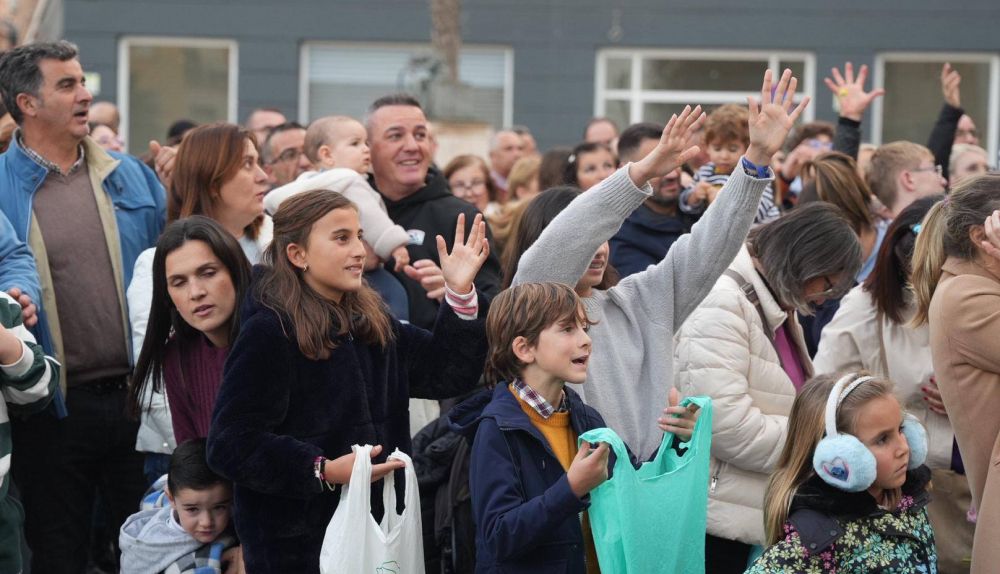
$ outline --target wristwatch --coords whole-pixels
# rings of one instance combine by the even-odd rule
[[[742,166],[745,172],[752,177],[763,179],[771,177],[769,165],[759,166],[752,163],[744,156],[742,159]]]

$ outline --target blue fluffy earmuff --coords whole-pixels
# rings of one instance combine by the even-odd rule
[[[827,483],[836,488],[849,492],[859,492],[867,489],[874,483],[877,473],[875,456],[853,435],[838,433],[836,429],[836,416],[838,408],[843,399],[860,384],[873,380],[873,376],[856,378],[854,373],[841,378],[834,386],[827,401],[825,413],[826,435],[816,447],[813,458],[813,469]]]
[[[926,431],[921,423],[911,414],[905,413],[902,428],[904,436],[908,443],[910,450],[908,469],[912,470],[924,464],[926,460],[928,452],[928,441]]]
[[[877,475],[876,460],[871,451],[852,435],[838,433],[836,429],[836,419],[837,411],[844,398],[860,385],[875,379],[869,376],[858,377],[857,374],[850,374],[840,379],[834,386],[828,399],[825,412],[826,435],[816,447],[813,458],[813,469],[827,484],[848,492],[858,492],[868,489],[874,482]],[[927,438],[925,429],[914,416],[905,413],[901,429],[910,447],[909,469],[917,468],[925,462],[927,454]]]

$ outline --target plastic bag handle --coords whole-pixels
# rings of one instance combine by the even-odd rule
[[[352,451],[356,454],[349,483],[341,489],[340,504],[354,505],[354,507],[363,509],[366,513],[370,514],[371,510],[370,496],[360,496],[354,497],[354,502],[349,496],[349,491],[356,490],[369,490],[370,486],[372,470],[371,465],[371,455],[372,445],[352,445]]]
[[[626,468],[634,474],[635,470],[631,463],[625,443],[622,440],[614,431],[608,428],[597,428],[586,432],[578,437],[578,449],[584,440],[592,444],[605,441],[616,455],[616,459],[613,469],[616,476]]]
[[[692,434],[691,439],[685,442],[681,441],[680,444],[687,444],[687,452],[695,452],[699,446],[704,442],[704,438],[706,434],[710,437],[711,429],[705,429],[703,421],[708,420],[703,413],[695,424]],[[687,406],[691,404],[697,404],[701,410],[711,412],[711,399],[706,396],[690,396],[685,398],[680,402],[679,406]],[[664,432],[660,446],[653,460],[659,460],[671,446],[673,439],[677,436],[672,432]]]

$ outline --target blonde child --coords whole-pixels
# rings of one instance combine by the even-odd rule
[[[923,463],[927,450],[926,436],[916,419],[906,414],[894,395],[891,381],[856,373],[839,378],[819,376],[805,384],[792,405],[787,440],[765,495],[765,527],[769,546],[746,574],[884,572],[938,572],[933,533],[927,514],[929,470]]]
[[[476,530],[477,572],[599,572],[593,541],[585,511],[590,504],[589,492],[608,478],[609,445],[583,443],[578,450],[577,437],[588,430],[606,426],[600,414],[586,404],[566,383],[577,385],[585,381],[592,343],[586,331],[591,324],[580,300],[571,287],[556,283],[525,283],[501,292],[491,304],[485,325],[490,348],[484,376],[494,387],[457,406],[449,415],[453,428],[474,437],[470,465],[470,486]],[[690,439],[697,415],[678,405],[677,391],[671,391],[670,404],[658,421],[659,429],[676,433],[683,441]]]
[[[271,191],[265,198],[265,211],[272,216],[283,201],[297,194],[318,189],[325,189],[341,193],[358,207],[365,239],[376,256],[382,261],[395,260],[394,269],[399,273],[410,261],[406,246],[409,242],[409,236],[405,230],[390,219],[381,196],[371,187],[366,178],[371,162],[366,130],[361,123],[347,116],[328,116],[313,121],[307,129],[304,147],[304,152],[317,171],[306,171],[295,181]]]
[[[682,192],[680,198],[681,211],[690,214],[702,214],[714,200],[733,172],[749,145],[748,111],[745,107],[733,104],[727,104],[716,109],[705,119],[704,146],[707,151],[709,162],[703,164],[695,174],[693,184]],[[767,222],[780,216],[780,212],[775,202],[773,185],[768,184],[760,201],[754,223],[759,224]]]

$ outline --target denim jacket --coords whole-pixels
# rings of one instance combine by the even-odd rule
[[[123,320],[128,320],[124,290],[130,281],[135,260],[143,250],[154,245],[164,226],[165,218],[165,196],[163,188],[153,171],[136,158],[128,155],[105,151],[88,137],[83,140],[87,167],[95,192],[115,275],[118,299],[121,303]],[[39,321],[35,328],[35,335],[47,353],[62,360],[62,341],[47,255],[33,210],[33,198],[47,176],[46,169],[31,159],[24,151],[16,136],[7,151],[0,156],[0,211],[8,217],[14,232],[13,237],[8,233],[0,234],[0,254],[11,248],[18,242],[26,243],[33,253],[37,264],[37,274],[25,266],[10,266],[0,262],[0,291],[17,287],[29,294],[38,307]],[[65,376],[62,385],[65,392]],[[126,323],[125,332],[130,332]]]

